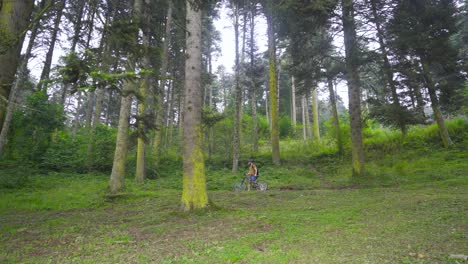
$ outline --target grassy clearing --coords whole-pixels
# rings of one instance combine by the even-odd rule
[[[170,176],[163,175],[142,185],[136,185],[128,178],[126,192],[110,198],[106,192],[108,175],[87,175],[55,173],[44,175],[37,173],[15,183],[10,177],[17,178],[19,172],[0,171],[3,184],[0,194],[0,263],[251,263],[458,263],[449,254],[467,254],[468,242],[466,235],[468,228],[466,222],[468,198],[467,157],[466,151],[455,148],[449,151],[437,151],[430,153],[402,151],[397,155],[383,155],[373,160],[368,158],[370,177],[364,182],[352,181],[347,169],[349,161],[331,156],[317,156],[307,165],[290,162],[279,168],[268,166],[261,167],[262,177],[273,188],[267,192],[234,193],[230,191],[232,184],[241,178],[240,174],[232,176],[228,170],[208,170],[208,186],[213,206],[208,209],[188,214],[180,211],[180,195],[181,177],[177,171]]]

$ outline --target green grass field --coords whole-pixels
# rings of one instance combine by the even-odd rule
[[[180,210],[181,180],[180,169],[169,175],[163,175],[142,185],[136,185],[129,177],[125,193],[110,197],[107,192],[108,175],[28,172],[18,169],[2,170],[0,196],[0,263],[465,263],[463,259],[450,258],[452,254],[468,255],[467,222],[468,186],[468,155],[464,148],[427,152],[401,152],[398,156],[386,155],[373,159],[371,154],[367,159],[369,175],[365,180],[352,179],[349,174],[349,161],[331,157],[318,157],[306,165],[299,162],[286,162],[281,168],[265,164],[261,167],[262,177],[272,188],[266,192],[232,192],[231,187],[241,176],[233,176],[228,169],[207,170],[209,194],[212,205],[207,209],[187,214]]]

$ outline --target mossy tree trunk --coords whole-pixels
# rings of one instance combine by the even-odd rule
[[[232,1],[234,12],[233,23],[235,35],[235,100],[234,123],[233,146],[233,154],[232,173],[236,174],[238,170],[239,156],[241,126],[241,122],[242,92],[240,84],[240,75],[239,52],[239,30],[240,22],[239,5],[238,1]]]
[[[136,182],[141,183],[146,179],[146,148],[145,121],[144,123],[145,118],[148,101],[149,101],[147,97],[150,87],[150,77],[146,74],[142,79],[139,91],[140,93],[140,99],[138,103],[138,129],[137,150],[136,167],[135,178]],[[143,2],[145,6],[140,14],[139,20],[143,22],[139,24],[143,33],[142,40],[142,44],[144,52],[142,60],[142,67],[147,70],[149,70],[151,66],[150,59],[150,43],[151,39],[149,26],[151,23],[151,17],[148,11],[150,8],[147,3]],[[159,115],[162,115],[163,109],[161,109]]]
[[[354,14],[354,9],[353,0],[342,0],[342,5],[343,13],[342,17],[343,23],[344,39],[346,58],[346,66],[348,87],[349,107],[351,133],[352,149],[352,166],[353,176],[358,177],[364,175],[364,152],[362,136],[361,100],[361,94],[360,79],[358,70],[359,64],[358,52]]]
[[[135,93],[138,88],[138,84],[128,80],[126,80],[123,85],[118,128],[115,152],[114,153],[114,157],[112,171],[109,182],[110,192],[114,194],[119,192],[125,188],[125,178],[128,144],[129,122],[132,103],[132,93]],[[133,6],[132,19],[133,23],[138,23],[143,15],[143,0],[135,0]],[[131,72],[135,71],[135,60],[134,55],[129,55],[129,59],[126,63],[126,71]],[[137,40],[138,36],[135,34],[133,37]]]
[[[128,141],[129,121],[131,109],[132,101],[132,96],[127,92],[130,88],[130,83],[126,82],[124,85],[124,94],[122,95],[121,102],[117,137],[112,170],[109,184],[110,192],[114,194],[119,192],[119,191],[123,190],[125,181],[125,171],[127,155]]]
[[[339,120],[338,112],[337,110],[336,97],[334,89],[333,79],[331,77],[327,77],[327,80],[330,97],[330,101],[332,108],[333,122],[334,130],[335,130],[338,149],[339,155],[343,155],[344,151],[340,125]]]
[[[20,61],[20,54],[24,38],[32,12],[34,4],[33,0],[12,0],[8,1],[2,1],[2,5],[0,8],[0,126],[3,126],[6,109],[10,93]]]
[[[266,12],[267,24],[268,30],[268,43],[269,65],[269,86],[271,121],[271,133],[272,155],[272,160],[275,165],[280,165],[280,157],[279,134],[279,125],[278,104],[277,85],[277,81],[276,52],[276,42],[274,26],[273,15],[273,5],[272,1],[267,1]]]
[[[431,102],[431,106],[433,110],[435,119],[437,123],[439,130],[439,134],[442,140],[444,147],[447,148],[452,145],[452,141],[448,132],[443,115],[440,109],[439,102],[436,92],[436,88],[434,82],[431,77],[430,69],[428,64],[422,57],[421,59],[422,66],[423,72],[423,76],[427,87]]]
[[[304,94],[301,98],[302,117],[303,135],[303,140],[306,141],[308,137],[307,129],[308,125],[308,116],[307,114],[308,112],[306,100],[306,96]]]
[[[320,135],[319,120],[318,101],[317,87],[314,87],[312,90],[312,107],[313,127],[313,131],[314,139],[318,141],[319,139],[320,141]]]
[[[29,38],[28,45],[26,51],[19,67],[18,74],[10,93],[6,112],[5,117],[3,122],[3,126],[1,126],[0,139],[0,158],[3,154],[3,149],[7,142],[7,138],[9,130],[13,116],[15,108],[15,104],[17,100],[17,95],[20,91],[22,83],[27,76],[27,66],[28,62],[32,55],[32,50],[38,33],[38,29],[40,21],[39,20],[33,24]],[[39,6],[38,12],[35,16],[42,14],[45,6],[45,0],[42,0]]]
[[[202,12],[196,1],[187,1],[187,12],[186,17],[187,23],[186,27],[187,31],[186,36],[186,49],[187,55],[185,69],[185,96],[183,126],[183,189],[181,201],[184,210],[188,211],[203,208],[208,205],[208,199],[206,187],[205,169],[202,139],[202,121],[201,117],[203,100],[202,95],[202,82],[201,78],[202,70]]]

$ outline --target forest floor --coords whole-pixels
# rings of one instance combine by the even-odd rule
[[[468,255],[467,231],[468,179],[467,153],[462,149],[433,153],[428,156],[408,153],[397,160],[389,156],[369,163],[370,178],[366,184],[351,181],[341,173],[348,168],[330,160],[317,162],[313,169],[299,164],[273,168],[261,167],[262,179],[268,182],[271,189],[265,192],[233,192],[230,187],[241,177],[230,174],[228,170],[208,170],[208,183],[211,205],[208,209],[186,214],[180,210],[180,175],[158,178],[138,186],[128,179],[126,192],[116,196],[109,196],[106,191],[108,175],[59,173],[35,174],[25,178],[15,177],[17,181],[8,185],[4,179],[0,193],[0,263],[467,263],[463,260],[450,257],[455,254]],[[0,170],[0,178],[9,179],[7,175],[20,175],[22,171]]]

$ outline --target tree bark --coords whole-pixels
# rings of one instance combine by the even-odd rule
[[[329,92],[330,96],[330,103],[332,107],[333,121],[334,130],[335,130],[338,149],[339,155],[343,155],[344,151],[343,148],[343,144],[340,125],[339,123],[339,119],[336,102],[336,97],[334,89],[333,79],[330,77],[327,78]]]
[[[425,59],[421,58],[422,67],[423,71],[423,75],[427,86],[435,119],[437,123],[439,130],[439,134],[442,140],[444,147],[447,148],[452,145],[452,141],[446,127],[444,118],[442,113],[440,109],[438,98],[436,92],[436,88],[432,79],[430,71],[429,66],[424,60]]]
[[[310,120],[309,107],[309,94],[307,91],[306,94],[304,96],[304,103],[305,119],[305,123],[304,123],[306,134],[307,135],[306,138],[312,138],[312,132]]]
[[[357,177],[365,175],[364,164],[364,152],[362,136],[361,100],[361,93],[360,80],[358,70],[359,65],[358,50],[356,38],[356,32],[355,25],[353,0],[342,0],[343,16],[342,18],[343,22],[344,40],[346,57],[346,64],[348,88],[350,122],[352,146],[352,164],[353,176]]]
[[[114,157],[112,171],[109,184],[110,192],[114,194],[119,192],[119,191],[123,190],[125,181],[125,171],[127,155],[128,141],[129,121],[131,109],[132,100],[132,96],[127,94],[122,96],[121,101],[118,129],[115,152],[114,153]],[[128,83],[123,84],[128,88],[132,84]]]
[[[139,118],[138,123],[137,154],[136,161],[136,167],[135,178],[136,182],[141,183],[146,179],[146,144],[145,127],[144,120],[146,112],[147,98],[148,93],[150,86],[150,79],[148,75],[144,76],[140,86],[140,95],[142,99],[138,103],[138,114]],[[149,5],[140,12],[140,20],[143,21],[142,25],[140,27],[143,33],[142,42],[143,47],[144,51],[144,55],[142,59],[142,67],[145,69],[150,69],[151,65],[150,60],[150,38],[151,38],[148,26],[151,24],[149,12],[148,14]],[[163,109],[160,109],[160,115],[162,116]]]
[[[237,173],[238,169],[239,156],[240,140],[240,130],[241,118],[242,96],[242,91],[240,85],[240,75],[239,52],[239,9],[238,2],[234,1],[234,21],[235,43],[235,101],[234,124],[233,147],[233,159],[232,172],[233,174]]]
[[[306,98],[304,94],[301,99],[302,113],[302,117],[303,135],[303,140],[306,141],[307,139],[307,127],[308,127],[307,123],[308,123],[307,118],[307,114],[308,110],[307,109]]]
[[[156,127],[155,136],[153,142],[152,150],[153,160],[156,161],[158,156],[161,152],[162,133],[164,124],[167,124],[167,120],[168,116],[164,110],[164,90],[166,86],[167,82],[169,55],[169,47],[171,40],[172,19],[173,7],[173,1],[169,0],[166,18],[165,33],[165,38],[163,44],[163,48],[162,61],[160,71],[160,75],[161,79],[158,91],[156,95],[158,107],[156,115]],[[169,86],[165,97],[168,98],[168,108],[169,106],[170,87]]]
[[[202,67],[202,53],[201,49],[202,45],[202,15],[201,8],[195,2],[187,1],[187,25],[186,44],[187,52],[185,70],[185,96],[183,126],[183,190],[181,198],[183,209],[187,211],[206,207],[208,204],[208,199],[206,185],[205,167],[203,154],[202,127],[201,113],[203,100],[202,95],[202,83],[201,79]]]
[[[65,5],[65,0],[59,0],[58,4],[56,7],[56,16],[54,20],[54,27],[51,36],[50,45],[47,52],[45,60],[44,65],[39,82],[37,86],[37,91],[41,91],[45,94],[47,94],[47,86],[46,82],[48,81],[50,73],[53,55],[55,50],[55,45],[57,40],[58,34],[60,27],[60,23]]]
[[[280,157],[279,134],[279,123],[278,108],[277,87],[276,80],[277,82],[276,72],[277,74],[276,63],[276,43],[274,27],[272,9],[272,2],[268,0],[267,12],[266,12],[268,32],[268,42],[269,64],[269,79],[270,101],[271,123],[271,133],[272,155],[272,160],[275,165],[280,165]]]
[[[132,98],[131,92],[135,92],[137,88],[135,86],[136,84],[130,81],[125,81],[123,85],[118,128],[115,152],[114,153],[114,157],[112,171],[109,184],[110,192],[114,194],[124,189],[125,175],[125,170],[127,157],[129,122],[130,114],[131,114]],[[143,11],[143,0],[134,0],[132,18],[133,22],[137,21],[142,17]],[[126,65],[126,71],[131,72],[135,70],[135,65],[134,58],[130,58]],[[137,38],[136,33],[133,37]]]
[[[0,29],[3,40],[1,40],[7,42],[1,47],[0,54],[0,123],[3,126],[7,105],[17,69],[20,62],[20,56],[24,38],[32,12],[34,4],[34,0],[11,0],[9,1],[3,1],[2,7],[0,9]]]
[[[27,66],[28,62],[32,55],[32,51],[38,31],[39,21],[38,21],[33,24],[31,31],[27,48],[24,56],[21,61],[19,68],[17,77],[9,95],[8,103],[5,117],[1,128],[0,137],[0,157],[2,157],[4,148],[7,142],[7,138],[14,112],[17,95],[20,91],[20,86],[24,80],[27,76]],[[39,9],[43,9],[45,5],[45,0],[40,3]],[[38,10],[40,14],[43,10]],[[1,102],[0,105],[1,108]]]
[[[312,89],[312,106],[313,126],[313,131],[314,139],[318,141],[319,139],[320,141],[320,136],[319,119],[318,102],[317,87],[316,87]]]
[[[251,98],[252,115],[253,123],[253,129],[252,133],[253,141],[253,149],[254,153],[258,153],[258,137],[257,102],[257,91],[255,83],[255,75],[254,71],[255,61],[255,25],[256,7],[256,3],[252,2],[251,5],[250,38],[250,66],[252,91]]]
[[[296,108],[296,94],[295,77],[293,76],[291,76],[291,119],[293,127],[295,127],[297,123],[297,122],[296,115],[297,117]]]

